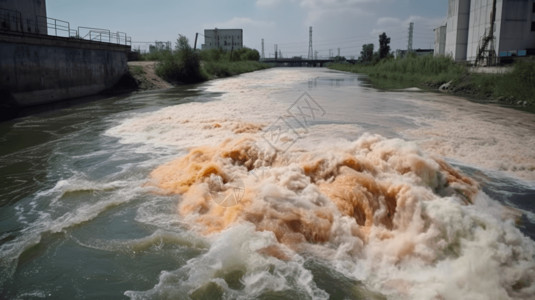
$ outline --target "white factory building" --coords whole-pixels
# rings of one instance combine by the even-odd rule
[[[457,61],[463,61],[476,62],[476,60],[501,58],[509,56],[524,56],[535,49],[535,0],[449,0],[448,14],[446,24],[435,29],[435,55],[443,55],[450,56]]]
[[[243,48],[243,29],[220,29],[216,28],[214,29],[204,29],[204,44],[202,45],[202,49],[220,49],[226,51],[235,50]]]

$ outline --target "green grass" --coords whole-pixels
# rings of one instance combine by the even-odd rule
[[[207,61],[203,62],[202,66],[206,73],[212,78],[219,78],[233,76],[240,74],[254,71],[269,68],[269,65],[255,61]]]
[[[246,48],[239,49],[234,51],[211,50],[195,51],[189,46],[188,41],[185,37],[181,36],[177,41],[177,45],[175,51],[158,51],[151,54],[144,55],[142,59],[159,61],[156,67],[156,74],[168,82],[177,83],[193,83],[202,82],[210,79],[226,77],[268,68],[271,66],[259,62],[259,54],[257,50]]]
[[[200,57],[191,49],[187,49],[185,50],[177,51],[164,56],[162,60],[160,60],[156,66],[156,74],[165,80],[172,83],[199,83],[207,80],[208,76],[200,66]]]
[[[450,91],[456,94],[481,100],[512,104],[535,105],[535,59],[527,59],[519,61],[515,64],[512,72],[504,74],[482,74],[470,73],[465,65],[456,63],[451,58],[426,56],[420,57],[413,56],[404,58],[384,60],[375,65],[349,64],[333,64],[328,67],[332,69],[357,73],[367,74],[375,87],[383,89],[418,87],[426,89],[436,89],[444,83],[452,81]]]
[[[383,86],[410,87],[415,86],[426,88],[433,87],[437,87],[452,80],[458,80],[467,73],[467,69],[462,65],[454,63],[451,59],[444,57],[421,56],[421,57],[415,56],[398,59],[389,59],[383,60],[374,65],[363,65],[357,64],[353,65],[345,64],[339,64],[329,65],[330,68],[338,70],[367,74],[371,79],[373,84],[379,83]]]
[[[529,106],[535,105],[535,59],[525,59],[515,63],[511,72],[504,74],[480,74],[476,73],[470,74],[455,82],[452,88],[453,93],[470,96],[477,99],[489,100],[495,102],[506,104]]]
[[[142,66],[130,66],[129,69],[130,72],[133,76],[137,76],[145,74],[145,71],[144,71]]]

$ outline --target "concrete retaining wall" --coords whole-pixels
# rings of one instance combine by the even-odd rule
[[[128,70],[127,63],[127,56],[130,46],[93,42],[79,39],[25,34],[8,34],[0,33],[0,91],[9,92],[17,105],[22,106],[30,106],[95,94],[114,86]]]

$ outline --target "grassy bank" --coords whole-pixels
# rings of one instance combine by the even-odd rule
[[[209,76],[209,79],[226,77],[233,76],[244,73],[251,72],[264,69],[269,68],[269,65],[255,61],[236,61],[232,62],[226,61],[210,61],[206,62],[202,61],[202,67]]]
[[[215,49],[208,50],[204,50],[199,53],[202,63],[202,67],[210,79],[234,76],[240,74],[259,70],[269,68],[269,65],[259,62],[260,56],[257,50],[247,48],[244,48],[233,51],[223,51]]]
[[[512,72],[504,74],[482,74],[470,73],[466,66],[453,62],[450,58],[429,56],[419,57],[414,56],[405,58],[384,60],[374,65],[350,64],[333,64],[328,67],[337,70],[359,73],[368,75],[373,85],[381,89],[389,89],[406,88],[415,86],[424,89],[437,89],[442,85],[451,81],[448,91],[456,95],[467,96],[475,99],[516,105],[531,106],[535,105],[535,60],[524,60],[514,65]]]
[[[176,44],[174,51],[168,50],[157,51],[149,54],[143,55],[141,59],[148,60],[153,60],[157,61],[155,72],[158,76],[169,82],[174,84],[185,83],[198,83],[212,79],[232,76],[244,73],[268,68],[270,66],[259,62],[259,55],[258,51],[252,49],[244,48],[233,51],[210,50],[196,51],[191,48],[187,40],[184,36],[180,36]]]

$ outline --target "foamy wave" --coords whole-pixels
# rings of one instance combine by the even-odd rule
[[[92,220],[109,209],[130,201],[135,194],[143,190],[140,183],[135,183],[131,189],[126,188],[127,183],[122,181],[105,183],[93,182],[77,178],[72,178],[68,180],[62,180],[49,190],[38,193],[38,197],[25,207],[20,203],[16,209],[19,221],[25,225],[22,234],[0,246],[0,283],[12,276],[16,268],[20,256],[31,247],[40,244],[44,234],[62,232],[70,228]],[[96,201],[86,198],[80,203],[76,202],[62,203],[61,199],[68,194],[72,197],[76,192],[81,196],[89,195],[96,191],[102,192],[106,191],[110,193],[109,197]]]
[[[404,135],[413,140],[417,140],[419,145],[427,152],[453,159],[462,163],[491,171],[504,173],[524,180],[535,181],[535,139],[531,138],[535,135],[535,126],[533,126],[533,115],[519,112],[509,109],[494,107],[490,110],[485,106],[454,98],[440,98],[451,103],[433,103],[443,114],[439,117],[421,117],[415,118],[416,122],[425,125],[416,129],[405,130]],[[459,109],[452,110],[453,105]]]
[[[204,254],[191,260],[183,267],[174,271],[165,271],[161,273],[159,282],[153,289],[146,291],[128,291],[124,294],[132,299],[163,298],[170,299],[183,297],[187,295],[193,298],[202,298],[213,297],[217,294],[221,297],[229,299],[252,299],[257,298],[267,292],[276,293],[293,290],[298,298],[328,299],[329,295],[317,287],[313,280],[311,272],[304,267],[304,259],[298,255],[292,254],[292,261],[282,261],[271,256],[263,255],[261,251],[277,243],[273,234],[269,232],[259,232],[250,224],[240,224],[211,237],[212,241],[210,249]]]
[[[352,143],[343,142],[326,147],[302,144],[285,152],[276,151],[254,133],[226,141],[216,147],[206,146],[192,149],[189,154],[158,168],[151,174],[152,182],[164,193],[182,195],[177,211],[196,231],[211,236],[225,235],[229,239],[236,239],[234,248],[247,243],[237,229],[244,226],[269,235],[269,241],[255,251],[265,255],[262,259],[278,259],[286,268],[293,263],[296,256],[309,255],[330,262],[341,272],[395,298],[418,299],[441,298],[445,299],[472,298],[486,298],[496,295],[500,298],[530,298],[535,288],[534,243],[517,229],[506,211],[479,191],[477,184],[440,159],[427,156],[414,144],[397,139],[386,139],[376,135],[365,135]],[[158,295],[178,284],[190,294],[197,289],[199,283],[220,286],[230,298],[238,294],[210,271],[201,275],[187,275],[196,268],[188,268],[163,274],[157,287],[145,293],[126,293],[132,297]],[[236,200],[236,186],[240,189],[236,206],[222,205],[214,195],[233,196]],[[321,298],[325,295],[311,283],[307,283],[309,295]],[[218,251],[212,245],[214,254],[225,255],[228,249]],[[247,259],[255,253],[251,252],[240,256]],[[223,265],[218,265],[217,270],[230,270]],[[247,270],[254,267],[246,265],[239,267]],[[240,282],[248,282],[245,274]]]

